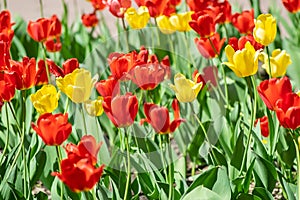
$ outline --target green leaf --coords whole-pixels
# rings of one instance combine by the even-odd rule
[[[265,200],[272,200],[274,199],[272,195],[269,191],[264,188],[259,187],[255,187],[253,191],[253,195],[255,195],[264,199]]]
[[[244,139],[244,134],[245,133],[241,132],[240,133],[237,140],[236,145],[234,149],[230,164],[239,170],[241,170],[240,169],[242,165],[243,160],[243,156],[245,152]]]
[[[257,158],[254,158],[251,163],[247,171],[244,179],[243,180],[242,186],[243,186],[245,194],[246,193],[250,192],[249,191],[250,184],[252,180],[252,173],[254,168],[255,160]]]
[[[230,200],[231,198],[231,192],[230,181],[225,167],[220,167],[218,171],[217,180],[214,185],[212,189],[216,194],[220,195],[223,199],[224,200]]]
[[[265,200],[263,199],[262,199],[254,195],[241,193],[238,197],[237,200]]]
[[[203,186],[199,186],[195,188],[191,191],[191,192],[182,197],[181,200],[223,200],[224,198],[216,193],[208,189]]]

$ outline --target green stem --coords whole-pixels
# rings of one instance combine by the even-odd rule
[[[4,0],[4,9],[7,9],[7,0]]]
[[[296,151],[297,167],[297,199],[300,199],[300,162],[299,149],[299,145],[297,145],[297,143],[294,138],[293,140],[295,147]]]
[[[188,41],[187,32],[182,33],[184,34],[184,40],[188,56],[190,61],[193,66],[190,66],[189,70],[193,69],[192,68],[192,67],[196,67],[195,61],[194,60],[191,54],[190,49],[189,43]],[[190,76],[192,73],[190,70],[189,72]]]
[[[8,104],[14,119],[16,123],[18,130],[20,138],[21,136],[21,131],[22,133],[21,128],[17,120],[17,118],[13,108],[10,101],[9,103],[8,101]]]
[[[96,188],[95,186],[92,190],[92,192],[93,200],[97,200],[96,193],[95,192]]]
[[[267,56],[268,54],[268,59],[269,73],[269,78],[272,78],[271,63],[270,58],[270,54],[268,46],[266,46]]]
[[[84,127],[85,135],[87,135],[87,130],[86,121],[84,113],[83,103],[81,103],[81,112],[83,120]]]
[[[42,0],[39,0],[40,8],[40,13],[42,18],[44,18],[44,13],[43,4]]]
[[[127,47],[126,52],[129,52],[129,37],[127,28],[125,22],[124,18],[122,18],[121,22],[122,20],[122,23],[123,29],[125,33],[126,47],[126,49]]]
[[[162,164],[162,166],[165,176],[167,182],[168,178],[168,177],[165,166],[166,166],[165,161],[163,154],[163,147],[162,142],[163,138],[162,140],[163,135],[159,134],[159,147],[161,151],[160,155]]]
[[[251,119],[249,131],[248,136],[247,142],[244,155],[243,154],[242,165],[239,174],[241,175],[243,171],[243,169],[246,165],[247,161],[247,154],[250,147],[250,143],[252,139],[252,130],[254,123],[254,122],[256,115],[256,109],[257,99],[256,86],[254,78],[254,76],[251,76],[251,82],[252,84],[254,97],[252,110],[251,115]]]
[[[191,172],[191,176],[194,176],[195,175],[196,163],[196,158],[193,158],[193,160]]]
[[[125,190],[124,198],[125,200],[129,199],[128,196],[130,192],[129,186],[131,177],[131,166],[130,157],[129,140],[129,135],[127,133],[126,128],[124,128],[125,132],[125,141],[127,157],[127,176]]]
[[[167,147],[168,145],[168,150],[170,161],[169,168],[168,166],[169,171],[168,169],[169,181],[169,198],[167,199],[172,200],[173,198],[173,184],[174,180],[173,175],[174,174],[173,171],[174,171],[173,168],[173,162],[171,148],[170,138],[169,135],[166,135],[166,137],[168,137],[167,143],[168,141]]]
[[[69,101],[70,103],[68,96],[66,99],[66,105],[64,110],[64,114],[67,113],[69,105]]]
[[[60,146],[54,146],[56,147],[56,151],[58,160],[59,170],[61,173],[61,165],[60,165],[62,160],[61,149],[60,151]],[[64,186],[62,180],[61,182],[61,188],[60,199],[63,200]]]
[[[46,58],[47,53],[46,48],[42,43],[42,46],[44,54],[44,61],[46,69],[47,76],[48,82],[49,85],[51,83],[50,74],[49,67],[47,63],[47,58],[46,60],[47,56]]]
[[[28,196],[27,195],[27,191],[26,186],[30,183],[28,182],[27,184],[27,167],[26,156],[24,144],[24,140],[26,131],[26,90],[23,90],[21,91],[22,95],[22,128],[22,133],[23,139],[21,144],[24,164],[24,172],[23,176],[24,186],[24,197]]]
[[[5,111],[6,109],[6,114],[7,130],[7,134],[6,139],[5,146],[0,159],[0,164],[1,166],[4,157],[8,148],[9,144],[9,140],[10,132],[9,128],[10,124],[9,125],[8,110],[8,103],[6,103],[5,107],[6,105]]]
[[[227,31],[226,23],[224,23],[223,26],[225,31],[226,41],[227,43],[229,39],[228,29]]]

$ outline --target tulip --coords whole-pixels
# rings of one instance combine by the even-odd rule
[[[175,98],[172,103],[172,107],[174,111],[174,119],[171,123],[168,109],[165,107],[161,107],[155,104],[151,103],[145,103],[144,106],[144,111],[146,118],[141,120],[140,123],[142,124],[146,122],[150,124],[158,134],[168,134],[173,132],[178,128],[181,123],[185,121],[184,119],[180,118],[180,114],[178,102]]]
[[[292,93],[292,88],[290,80],[286,77],[285,77],[278,79],[279,78],[274,78],[261,82],[257,89],[259,95],[268,108],[268,109],[273,110],[275,110],[275,106],[277,101],[280,99],[281,99],[285,98],[286,94],[291,93]]]
[[[238,39],[239,38],[233,37],[229,38],[229,39],[228,43],[233,47],[235,51],[244,49],[245,48],[245,44],[249,41],[256,51],[259,50],[263,49],[264,47],[263,45],[255,41],[253,35],[249,34],[250,35],[243,36]]]
[[[175,32],[176,30],[175,26],[174,28],[170,21],[169,17],[165,16],[166,15],[162,15],[156,18],[158,28],[159,28],[162,33],[167,34],[171,34]]]
[[[109,8],[109,11],[115,16],[119,18],[123,18],[125,13],[128,8],[130,8],[131,4],[131,0],[107,0],[107,4]]]
[[[50,52],[57,52],[61,50],[62,46],[61,41],[60,43],[60,38],[58,37],[55,39],[51,38],[51,39],[46,40],[44,43],[45,46],[47,51]]]
[[[92,6],[93,6],[95,10],[99,10],[99,11],[103,10],[106,6],[106,1],[104,0],[91,0]]]
[[[220,35],[217,33],[214,34],[214,35],[210,37],[211,42],[212,42],[214,46],[213,48],[208,38],[195,38],[194,41],[197,47],[197,48],[202,56],[207,59],[216,57],[219,55],[226,38],[224,38],[220,39]]]
[[[284,76],[286,73],[287,68],[292,62],[289,54],[287,54],[285,50],[276,49],[272,52],[272,56],[270,57],[271,71],[271,77],[277,77]],[[262,69],[263,67],[270,76],[269,65],[269,59],[267,54],[266,53],[262,53],[262,55],[264,63],[262,66]]]
[[[119,81],[112,76],[110,76],[105,80],[101,80],[95,84],[95,87],[99,94],[104,97],[110,96],[114,96],[120,93],[120,85]]]
[[[270,14],[262,14],[260,15],[259,15],[255,22],[255,27],[253,31],[253,35],[255,40],[259,43],[265,46],[267,46],[274,41],[276,36],[277,30],[276,19]]]
[[[231,10],[231,6],[229,2],[227,1],[223,1],[225,2],[217,3],[216,6],[211,7],[216,14],[217,12],[215,22],[219,24],[222,24],[231,22],[231,16],[232,18]]]
[[[120,95],[113,97],[105,97],[102,105],[104,110],[108,117],[116,127],[125,127],[129,126],[133,123],[138,111],[138,102],[137,97],[131,94],[132,93],[128,93],[124,95]]]
[[[68,74],[72,73],[74,70],[79,68],[79,63],[77,59],[78,58],[72,58],[67,60],[62,64],[62,68],[58,67],[54,62],[48,59],[47,60],[47,64],[51,73],[55,75],[57,77],[63,77]]]
[[[130,7],[125,13],[125,18],[129,24],[132,29],[140,29],[144,28],[147,24],[150,18],[149,12],[147,8],[148,7],[142,6],[138,8],[138,10],[134,9],[136,8]]]
[[[164,10],[167,8],[168,0],[135,0],[138,6],[146,6],[148,8],[150,16],[154,18],[158,17],[159,16],[164,14]]]
[[[5,71],[0,73],[0,102],[8,102],[12,100],[15,94],[15,80],[13,74]]]
[[[282,0],[282,2],[284,6],[289,12],[296,13],[300,10],[300,0]]]
[[[276,102],[276,109],[275,107],[276,114],[280,124],[281,125],[285,128],[288,128],[294,130],[300,127],[300,117],[299,119],[300,111],[300,98],[297,94],[293,93],[289,93],[285,95],[284,98],[280,99]]]
[[[189,25],[189,21],[191,21],[192,20],[191,15],[194,13],[190,11],[191,12],[187,12],[178,14],[171,15],[169,19],[170,22],[172,27],[174,27],[175,30],[182,32],[190,31],[191,29],[191,27]]]
[[[1,41],[0,39],[0,71],[6,70],[8,69],[10,65],[9,64],[10,55],[9,50],[9,43],[4,41]]]
[[[227,62],[222,63],[226,65],[239,77],[245,77],[253,75],[257,72],[258,68],[258,53],[250,43],[251,42],[247,42],[244,49],[235,51],[232,46],[228,45],[226,46],[225,51],[228,61],[229,62]]]
[[[72,131],[72,126],[68,121],[68,114],[60,114],[62,113],[56,114],[46,113],[42,115],[41,114],[38,120],[36,126],[33,122],[31,125],[32,127],[36,132],[42,139],[46,145],[60,145],[68,138]]]
[[[198,83],[196,77],[194,81],[187,79],[186,78],[183,74],[179,73],[177,73],[174,78],[174,83],[175,85],[170,84],[171,90],[172,88],[175,92],[175,94],[179,102],[183,102],[183,103],[187,102],[191,102],[195,100],[202,87],[203,83],[202,82]]]
[[[103,97],[99,96],[96,100],[89,100],[84,103],[84,106],[87,112],[90,116],[98,116],[102,115],[103,111],[102,103],[103,101]]]
[[[96,13],[93,13],[89,14],[83,14],[81,18],[82,22],[85,27],[95,27],[98,23],[98,19],[96,15]]]
[[[232,16],[231,21],[234,27],[242,34],[252,34],[254,26],[255,26],[254,21],[254,11],[252,8],[251,10],[247,10],[240,13],[236,13],[233,15]]]
[[[48,79],[46,70],[45,61],[43,60],[39,60],[38,63],[38,68],[36,74],[35,81],[35,85],[37,86],[41,85],[48,84]],[[48,64],[50,61],[54,63],[53,61],[49,60],[47,60],[47,64],[49,67],[49,64]]]
[[[11,22],[11,15],[9,11],[7,10],[3,10],[0,14],[0,40],[3,41],[7,42],[8,49],[9,47],[10,49],[11,42],[13,38],[14,34],[14,30],[12,29],[12,25],[15,24]]]
[[[127,73],[134,65],[135,60],[136,62],[136,53],[134,50],[133,52],[126,54],[119,54],[113,53],[109,55],[108,63],[109,63],[110,68],[112,76],[116,78],[117,79],[126,80],[127,78]]]
[[[262,136],[267,137],[269,136],[269,130],[268,117],[266,116],[259,118],[255,120],[255,127],[257,124],[259,120],[260,123],[260,128]]]
[[[215,21],[213,17],[209,14],[203,11],[199,11],[201,12],[194,13],[191,17],[192,17],[192,19],[189,23],[190,27],[196,31],[200,36],[201,37],[205,37],[207,38],[212,36],[215,32]]]
[[[192,12],[193,11],[198,12],[203,10],[207,8],[209,6],[212,1],[213,3],[213,1],[197,0],[187,0],[186,2]]]
[[[97,80],[98,77],[96,76],[92,79],[91,74],[88,70],[86,70],[82,68],[81,69],[77,69],[72,72],[72,73],[68,74],[64,77],[59,77],[56,79],[56,83],[59,89],[64,93],[75,103],[82,103],[88,100],[91,94],[92,89]]]
[[[176,14],[176,6],[178,6],[181,2],[181,0],[167,0],[167,2],[165,6],[164,5],[162,15],[165,15],[169,17],[172,15]],[[159,5],[163,6],[163,3],[165,2],[161,1],[157,1],[158,4],[158,2],[162,4]],[[153,11],[155,9],[152,9],[152,13]],[[148,5],[149,7],[149,4]]]
[[[34,94],[30,95],[30,100],[31,100],[34,107],[37,111],[39,114],[50,113],[54,111],[57,107],[58,106],[58,102],[60,95],[60,93],[56,91],[56,88],[52,85],[45,85]]]
[[[88,158],[84,158],[79,160],[75,160],[71,157],[72,158],[67,158],[62,160],[60,164],[61,168],[61,173],[55,172],[52,173],[53,176],[56,176],[74,192],[87,191],[92,189],[97,182],[98,182],[102,175],[104,167],[104,165],[101,165],[101,166],[97,168],[92,164]]]

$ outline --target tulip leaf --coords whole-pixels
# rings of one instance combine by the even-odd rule
[[[238,196],[237,200],[263,200],[265,199],[261,199],[260,197],[254,195],[242,193]]]
[[[262,199],[267,200],[272,200],[274,199],[272,195],[269,191],[264,188],[260,187],[255,187],[253,191],[253,195],[255,195],[262,198]]]
[[[192,200],[190,199],[197,200],[203,199],[212,200],[223,200],[224,198],[211,190],[210,190],[205,187],[200,185],[201,186],[198,186],[190,192],[185,195],[180,199],[183,200]]]
[[[243,160],[243,156],[245,152],[244,139],[244,134],[245,133],[241,132],[240,133],[237,140],[236,145],[235,147],[232,155],[230,164],[235,167],[235,168],[239,170],[241,168]]]

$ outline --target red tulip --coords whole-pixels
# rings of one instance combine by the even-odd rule
[[[125,127],[129,126],[133,123],[138,111],[138,101],[136,97],[130,93],[125,94],[127,95],[121,95],[113,97],[105,97],[104,100],[103,104],[103,108],[106,114],[116,127]]]
[[[261,82],[260,84],[257,88],[259,95],[266,105],[270,110],[275,110],[275,106],[277,101],[280,99],[284,99],[287,93],[292,93],[292,87],[290,81],[287,77],[283,77],[279,79],[278,78],[274,78]]]
[[[282,0],[282,2],[285,8],[290,12],[295,13],[299,11],[300,9],[300,0]]]
[[[49,59],[47,59],[47,62],[50,72],[56,76],[57,77],[63,77],[68,74],[73,72],[75,69],[79,68],[79,63],[77,59],[78,58],[72,58],[67,60],[62,64],[62,68],[58,67],[54,62]]]
[[[172,107],[174,111],[174,119],[171,123],[168,109],[165,107],[161,107],[155,104],[151,103],[145,103],[144,106],[144,112],[146,116],[146,119],[141,119],[141,125],[145,122],[149,123],[154,129],[157,133],[162,134],[166,134],[171,133],[175,131],[177,127],[179,127],[180,123],[184,122],[185,120],[181,118],[180,117],[178,101],[175,98],[172,103]]]
[[[0,39],[0,71],[4,70],[9,68],[10,64],[9,63],[10,56],[9,51],[9,43],[4,41],[1,41]]]
[[[264,137],[268,137],[269,135],[269,130],[268,117],[266,116],[259,118],[255,120],[255,127],[259,120],[260,124],[261,133]]]
[[[220,39],[220,35],[217,33],[214,34],[214,35],[210,37],[211,42],[212,42],[214,46],[213,48],[208,38],[195,38],[194,40],[198,49],[202,56],[206,58],[207,59],[213,58],[218,56],[218,54],[220,54],[221,49],[226,39],[227,38],[224,38]],[[216,50],[217,52],[214,51]]]
[[[135,60],[136,62],[136,52],[134,51],[132,52],[127,54],[123,54],[113,53],[109,55],[109,60],[108,60],[112,76],[113,76],[117,79],[126,80],[127,78],[127,73],[134,65]]]
[[[46,145],[60,145],[68,138],[72,131],[72,126],[68,121],[68,114],[60,114],[62,113],[56,114],[46,113],[42,115],[38,118],[37,124],[36,126],[33,122],[31,125],[32,127],[36,132],[42,139]]]
[[[250,10],[244,11],[241,13],[235,13],[232,17],[231,21],[232,23],[238,30],[241,34],[252,34],[254,26],[255,26],[254,21],[254,10],[252,9]]]
[[[215,21],[213,16],[204,11],[200,11],[196,13],[195,13],[190,17],[192,17],[192,21],[189,22],[190,27],[196,31],[200,36],[201,37],[205,37],[207,38],[213,36],[215,32]]]
[[[106,6],[106,0],[91,0],[91,2],[95,10],[99,10],[99,11],[104,9]]]
[[[126,11],[130,6],[131,8],[131,0],[107,0],[107,4],[109,7],[109,11],[115,16],[119,18],[124,18],[124,15]]]
[[[119,80],[115,78],[112,75],[105,80],[101,80],[95,84],[95,87],[97,91],[98,91],[101,96],[106,97],[110,96],[114,97],[116,95],[120,93],[120,87]]]
[[[265,47],[261,44],[255,41],[253,36],[252,34],[248,34],[250,35],[243,36],[238,39],[235,37],[233,37],[229,38],[229,44],[233,47],[235,51],[239,50],[243,50],[241,49],[245,48],[245,45],[248,40],[249,41],[256,51],[264,48]]]
[[[199,12],[200,11],[204,10],[210,6],[215,4],[218,0],[209,0],[211,1],[203,0],[188,0],[186,1],[191,11]]]
[[[6,71],[2,71],[0,74],[0,101],[3,102],[9,101],[14,97],[15,93],[15,78],[13,74]]]
[[[293,93],[289,93],[284,96],[284,98],[280,99],[276,102],[276,107],[275,109],[277,117],[280,123],[284,128],[288,128],[293,130],[298,128],[299,126],[300,128],[300,98],[297,94]],[[275,93],[275,91],[272,92]]]
[[[212,10],[215,11],[216,14],[217,12],[215,22],[220,24],[227,23],[231,21],[231,6],[229,2],[227,1],[225,1],[221,3],[216,3],[216,5],[212,7]]]
[[[93,165],[96,165],[97,161],[97,155],[99,151],[102,144],[102,142],[97,144],[95,139],[93,136],[89,135],[86,135],[82,137],[81,140],[78,145],[75,145],[71,143],[67,144],[65,148],[68,155],[68,157],[73,157],[73,159],[77,160],[77,161],[83,158],[87,158],[90,159]]]
[[[11,68],[10,66],[10,71],[15,74],[16,85],[16,89],[21,90],[23,90],[28,89],[35,85],[36,73],[36,60],[33,58],[29,59],[28,57],[24,57],[22,62],[19,62],[11,60],[10,61]]]
[[[73,192],[87,191],[93,188],[96,183],[98,182],[102,175],[104,167],[104,165],[102,165],[98,168],[96,168],[88,158],[84,158],[79,160],[69,157],[63,160],[62,160],[60,164],[61,168],[61,172],[60,173],[56,172],[53,172],[52,175],[57,177],[70,188]]]
[[[166,14],[170,14],[170,11],[171,13],[173,9],[170,7],[172,4],[173,2],[173,5],[177,3],[176,1],[164,0],[135,0],[138,6],[145,6],[148,8],[150,16],[155,18],[163,14],[164,10],[166,13]],[[169,6],[168,4],[169,2]]]
[[[48,39],[48,40],[44,42],[46,49],[49,52],[57,52],[61,50],[62,46],[61,41],[60,43],[60,38],[58,37],[55,39]]]
[[[3,10],[0,14],[0,42],[1,40],[7,42],[8,42],[8,48],[10,48],[10,46],[12,39],[14,35],[14,30],[12,28],[13,23],[11,23],[11,16],[9,11],[7,10]]]
[[[83,25],[87,27],[95,27],[98,23],[99,22],[95,12],[93,13],[87,14],[83,14],[81,18]]]
[[[35,85],[43,85],[48,83],[48,79],[46,70],[45,61],[43,60],[39,60],[38,63],[38,68],[35,79]],[[47,59],[47,64],[49,68],[49,66],[48,61]]]
[[[181,2],[181,0],[168,0],[166,5],[165,6],[163,10],[163,13],[162,14],[169,17],[173,14],[176,13],[176,6],[180,4]],[[159,4],[162,4],[163,1],[159,1],[157,2],[162,2]],[[151,14],[151,11],[150,12]]]
[[[203,84],[200,90],[202,90],[206,84],[206,82],[201,74],[198,73],[200,72],[196,69],[193,73],[192,75],[193,81],[196,77],[197,78],[196,81],[198,83],[202,82]]]

